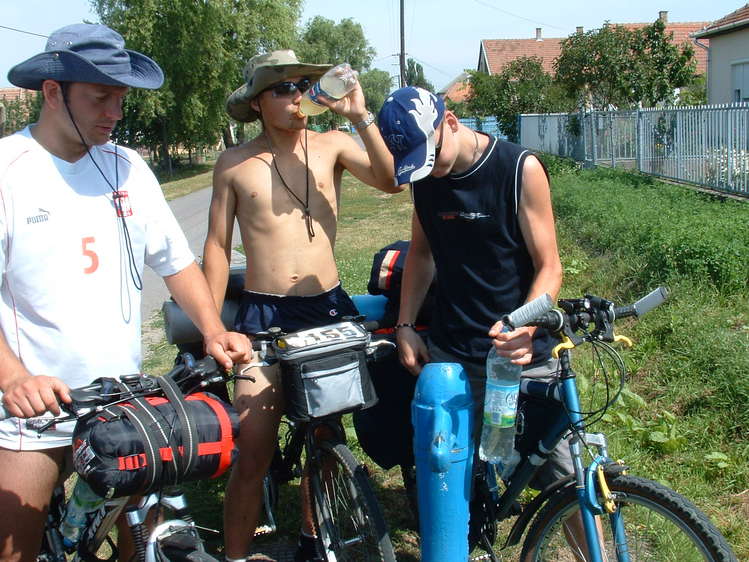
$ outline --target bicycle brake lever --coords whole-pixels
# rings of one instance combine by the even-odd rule
[[[27,419],[25,425],[28,430],[36,431],[39,435],[56,424],[71,421],[75,421],[77,418],[73,415],[69,414],[65,416],[48,418],[36,417]]]

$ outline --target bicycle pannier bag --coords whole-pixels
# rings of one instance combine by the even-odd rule
[[[370,335],[360,324],[352,322],[341,322],[322,327],[295,332],[275,341],[274,348],[281,363],[287,417],[296,421],[305,421],[372,406],[378,401],[366,366],[365,351]]]
[[[139,398],[108,407],[92,416],[78,420],[73,434],[73,459],[75,469],[98,495],[108,498],[148,493],[164,486],[175,485],[185,481],[218,477],[230,467],[238,454],[235,439],[238,434],[239,422],[237,413],[231,406],[214,395],[204,392],[183,395],[174,382],[167,378],[159,378],[159,385],[164,389],[163,396]],[[115,379],[104,379],[103,395],[110,388],[116,391],[120,389],[120,383]]]

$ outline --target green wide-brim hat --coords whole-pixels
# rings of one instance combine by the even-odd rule
[[[287,78],[299,76],[308,78],[314,83],[328,70],[334,66],[329,64],[307,64],[299,62],[293,50],[278,50],[252,57],[245,67],[243,73],[246,83],[231,94],[227,100],[226,107],[228,114],[237,121],[244,122],[250,122],[256,120],[259,115],[250,105],[250,101],[268,87]]]

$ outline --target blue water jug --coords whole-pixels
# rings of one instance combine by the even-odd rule
[[[472,397],[466,372],[459,363],[430,363],[425,366],[419,376],[412,405],[412,421],[414,428],[414,446],[421,541],[421,560],[425,562],[459,562],[468,560],[468,539],[469,505],[474,445],[471,438],[473,422],[472,407]]]

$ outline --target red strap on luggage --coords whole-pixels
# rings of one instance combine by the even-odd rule
[[[219,442],[219,450],[220,454],[218,468],[211,478],[215,478],[221,475],[231,466],[232,458],[232,452],[234,448],[234,443],[230,418],[222,405],[216,400],[203,393],[196,393],[186,397],[187,400],[202,400],[213,409],[219,422],[221,431],[221,438]]]

